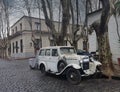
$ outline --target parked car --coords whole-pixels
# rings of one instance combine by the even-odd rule
[[[40,70],[42,74],[46,74],[46,72],[51,73],[57,75],[66,75],[67,80],[71,83],[74,84],[79,84],[81,80],[82,75],[83,76],[87,76],[95,74],[97,72],[99,72],[98,67],[102,66],[101,65],[101,63],[97,61],[91,62],[88,56],[84,55],[77,55],[76,51],[75,51],[74,47],[68,46],[52,46],[54,47],[49,47],[41,48],[38,54],[35,59],[33,58],[29,59],[29,65],[31,69],[32,67],[32,69],[37,67],[39,70],[40,68]]]
[[[92,55],[88,52],[80,49],[77,50],[77,55],[85,55],[90,56]]]

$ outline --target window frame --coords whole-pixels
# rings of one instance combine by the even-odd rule
[[[50,49],[46,49],[45,52],[45,56],[51,56],[51,50]],[[49,51],[49,54],[46,52]]]
[[[51,53],[52,51],[52,56],[56,57],[59,56],[58,51],[58,49],[52,49]],[[57,51],[57,55],[53,55],[53,50],[56,50]]]
[[[45,49],[41,49],[39,53],[39,56],[46,56],[45,55]],[[42,51],[44,51],[44,54],[42,55],[41,54]]]

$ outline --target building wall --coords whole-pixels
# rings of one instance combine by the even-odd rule
[[[20,39],[23,39],[22,36],[19,36],[11,40],[11,57],[16,58],[20,57],[24,57],[26,55],[23,55],[20,51]],[[16,51],[16,50],[17,49],[13,48],[13,43],[14,43],[14,48],[15,46],[16,44],[16,40],[18,43],[18,48],[19,46],[18,50],[18,54]],[[23,47],[23,52],[24,50],[24,45]],[[14,49],[14,51],[13,53],[13,49]]]
[[[23,33],[23,34],[19,36],[14,38],[14,39],[11,40],[11,57],[16,58],[23,58],[34,57],[35,56],[34,51],[34,46],[32,41],[31,40],[31,32],[27,32]],[[48,35],[42,35],[42,47],[45,47],[50,46],[50,42],[48,38]],[[18,53],[16,53],[16,49],[14,49],[14,54],[13,51],[13,42],[15,47],[16,45],[16,40],[18,43],[18,48],[19,46]],[[20,40],[23,39],[23,52],[20,51]],[[35,38],[38,39],[39,39],[39,35],[35,35]]]
[[[16,21],[18,22],[14,24],[11,28],[11,35],[12,35],[19,31],[21,31],[20,28],[20,24],[22,24],[22,30],[25,30],[26,25],[25,24],[25,20],[26,19],[22,18],[18,21]],[[16,32],[16,27],[17,27],[17,31]]]
[[[120,58],[120,44],[118,40],[119,40],[117,33],[117,28],[115,20],[113,16],[110,18],[108,29],[109,30],[109,34],[110,46],[113,58],[114,62],[117,63],[119,62],[117,62],[118,60],[116,59]],[[119,30],[119,35],[120,33],[120,17],[118,17],[117,20],[118,20]]]
[[[83,39],[80,39],[78,42],[78,49],[84,50],[83,49]]]
[[[96,34],[94,30],[92,34],[88,36],[89,40],[88,38],[89,44],[89,52],[93,52],[96,51],[98,46],[97,47],[97,43]],[[95,21],[100,19],[101,13],[102,12],[97,12],[94,14],[92,14],[88,16],[88,27],[90,25]]]
[[[11,35],[15,34],[17,32],[21,31],[22,33],[18,36],[11,39],[11,57],[16,58],[23,58],[32,57],[36,56],[34,54],[34,49],[33,45],[34,46],[32,41],[31,40],[31,36],[32,32],[30,30],[30,26],[28,21],[29,19],[29,18],[25,16],[23,17],[19,20],[11,27],[11,31],[15,30],[13,31],[15,32],[10,32],[12,33]],[[42,47],[45,47],[50,46],[50,34],[46,33],[43,33],[41,37],[42,39]],[[13,44],[12,44],[13,42],[15,46],[16,45],[16,41],[18,42],[18,46],[19,48],[20,46],[20,40],[23,39],[23,52],[20,52],[20,48],[18,49],[18,53],[17,54],[15,50],[13,54]],[[32,28],[33,30],[37,30],[40,28],[36,25],[39,25],[40,26],[38,18],[32,18]],[[41,31],[44,32],[49,32],[49,28],[46,26],[45,22],[46,21],[42,19],[41,22]],[[57,23],[59,22],[54,22],[56,30],[59,31],[61,31],[61,24]],[[84,41],[80,40],[78,42],[78,48],[81,49],[82,49],[83,43],[83,42]],[[39,33],[36,33],[35,35],[35,39],[39,39],[40,36]],[[69,25],[68,30],[67,34],[68,33],[71,33],[71,25]],[[70,46],[69,42],[67,42],[67,46],[68,45]],[[22,25],[22,30],[20,27],[21,23]],[[17,26],[17,30],[16,32],[16,28]],[[78,36],[80,33],[79,31]],[[60,29],[59,27],[60,25]]]
[[[118,43],[118,38],[116,25],[114,17],[112,16],[109,21],[108,27],[109,35],[110,46],[111,50],[114,63],[118,64],[118,58],[120,58],[120,43]],[[96,35],[94,31],[93,32],[90,36],[89,34],[89,52],[96,51],[98,47],[97,44]],[[101,12],[100,14],[100,12],[96,12],[98,13],[95,13],[89,16],[88,19],[88,25],[92,24],[94,21],[100,19]],[[118,19],[118,23],[120,20],[120,16]],[[120,27],[119,28],[119,34],[120,32]],[[119,25],[120,26],[120,22]]]
[[[34,56],[34,51],[33,42],[31,40],[31,33],[29,32],[27,33],[23,33],[23,35],[22,36],[24,40],[23,39],[23,43],[24,53],[27,53],[25,54],[29,56],[26,57],[30,57]],[[31,43],[32,43],[32,44],[31,45]],[[30,54],[28,54],[28,53],[29,53]]]

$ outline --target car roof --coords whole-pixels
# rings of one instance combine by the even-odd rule
[[[48,47],[43,47],[40,49],[54,49],[64,47],[74,47],[72,46],[50,46]]]

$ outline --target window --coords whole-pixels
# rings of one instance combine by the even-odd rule
[[[11,54],[11,44],[10,42],[8,49],[8,53]]]
[[[13,54],[14,52],[14,42],[12,43],[13,47]]]
[[[14,34],[14,28],[12,31],[12,34]]]
[[[40,39],[35,39],[35,43],[34,44],[35,48],[39,50],[39,49],[41,46],[41,44]]]
[[[45,50],[43,50],[45,49],[41,50],[39,54],[40,56],[44,56],[45,54]]]
[[[15,27],[15,31],[17,32],[17,27]]]
[[[23,50],[23,40],[21,38],[20,43],[20,51],[22,54]]]
[[[50,49],[47,49],[45,54],[46,56],[50,56]]]
[[[52,49],[52,56],[58,56],[58,52],[57,49]]]
[[[40,30],[40,23],[39,22],[35,22],[36,28],[38,30]]]
[[[16,40],[16,53],[18,53],[18,42]]]
[[[22,23],[20,23],[20,31],[22,31]]]
[[[54,40],[50,40],[50,46],[55,46],[55,41]]]

